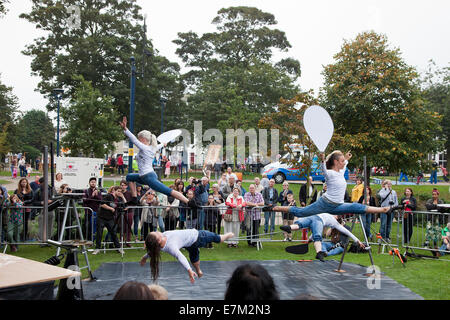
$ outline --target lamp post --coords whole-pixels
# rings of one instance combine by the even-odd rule
[[[161,134],[164,133],[164,110],[167,100],[166,98],[162,97],[160,98],[161,108]]]
[[[131,62],[131,71],[130,94],[130,122],[129,129],[131,133],[134,133],[134,123],[135,101],[135,92],[136,76],[136,72],[135,57],[133,56],[130,58]],[[132,173],[133,171],[133,163],[132,165],[133,158],[133,144],[130,139],[129,144],[129,150],[128,155],[129,153],[128,162],[128,173]]]
[[[57,157],[61,156],[60,155],[60,102],[62,95],[64,92],[64,90],[60,88],[55,88],[57,89],[53,89],[53,94],[57,99]]]

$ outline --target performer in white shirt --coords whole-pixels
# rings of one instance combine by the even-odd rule
[[[133,198],[131,202],[137,205],[138,204],[136,196],[137,195],[136,188],[136,182],[143,185],[147,185],[152,189],[168,196],[171,196],[187,204],[189,201],[182,193],[171,189],[158,180],[157,176],[153,168],[153,159],[155,158],[155,154],[165,145],[162,144],[158,144],[155,136],[146,130],[139,132],[137,139],[127,128],[127,118],[123,116],[123,120],[119,123],[124,131],[125,135],[129,138],[131,142],[139,148],[139,151],[137,155],[138,173],[127,173],[126,180],[129,184]]]
[[[159,263],[161,259],[160,251],[162,251],[170,254],[178,260],[188,272],[191,283],[195,283],[195,277],[202,277],[203,273],[200,269],[200,247],[205,247],[212,242],[220,243],[233,237],[234,233],[228,233],[221,235],[205,230],[187,229],[183,230],[176,230],[168,231],[163,233],[159,232],[151,232],[145,240],[145,246],[148,253],[142,257],[140,262],[141,266],[145,265],[147,258],[150,257],[150,262],[151,272],[153,280],[157,279],[159,275]],[[179,250],[184,247],[189,253],[190,260],[197,272],[193,271],[184,255]]]
[[[327,185],[327,191],[315,202],[305,207],[297,207],[277,206],[267,209],[278,212],[289,212],[298,217],[305,217],[322,213],[327,213],[335,215],[339,215],[351,213],[355,214],[374,213],[388,213],[397,207],[374,207],[365,205],[358,203],[344,203],[344,198],[347,185],[344,175],[348,161],[352,156],[349,151],[345,155],[340,151],[333,151],[326,159],[323,153],[320,154],[322,161],[322,169]]]

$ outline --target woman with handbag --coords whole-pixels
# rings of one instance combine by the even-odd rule
[[[415,211],[417,207],[417,201],[413,195],[413,190],[409,187],[405,189],[404,196],[400,201],[403,206],[404,204],[403,223],[403,237],[404,243],[409,243],[413,232],[413,215],[412,211]]]
[[[238,237],[240,229],[240,224],[244,219],[244,213],[243,209],[246,205],[244,198],[240,194],[240,190],[238,187],[234,187],[232,193],[227,198],[225,203],[228,208],[225,213],[223,217],[224,223],[224,233],[229,233],[230,232],[234,234]],[[232,240],[228,242],[228,247],[237,247],[239,240]]]

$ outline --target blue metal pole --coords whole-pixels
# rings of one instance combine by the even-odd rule
[[[134,123],[135,101],[135,93],[136,73],[135,58],[131,57],[131,74],[130,95],[130,114],[129,129],[131,133],[134,133]],[[129,151],[128,169],[128,173],[132,173],[133,171],[132,161],[133,157]],[[133,144],[130,140],[129,145],[129,149],[133,149]]]
[[[57,95],[57,101],[58,99],[57,108],[57,157],[61,156],[60,155],[60,95]]]
[[[161,105],[161,134],[164,133],[164,112],[165,104],[167,100],[163,98],[160,99]]]

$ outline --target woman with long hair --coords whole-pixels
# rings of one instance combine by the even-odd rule
[[[403,223],[403,229],[404,243],[409,243],[413,233],[413,215],[412,211],[415,211],[417,207],[417,201],[414,195],[412,188],[407,187],[404,192],[404,196],[400,202],[404,206]]]
[[[189,201],[183,194],[166,186],[158,180],[157,176],[153,168],[153,161],[158,150],[162,148],[165,144],[157,144],[157,139],[152,133],[146,130],[139,132],[137,138],[127,129],[127,118],[123,116],[123,120],[119,123],[124,131],[125,135],[129,138],[131,142],[139,148],[139,152],[136,157],[137,159],[138,169],[139,173],[130,173],[126,176],[126,180],[129,184],[133,198],[132,203],[137,204],[136,182],[143,185],[147,185],[152,189],[168,196],[172,196],[182,202],[187,204]]]
[[[183,229],[185,228],[186,216],[186,209],[182,207],[180,207],[179,210],[179,229]],[[186,196],[185,191],[184,182],[180,179],[177,184],[176,182],[175,188],[176,190]]]
[[[145,247],[148,253],[142,257],[140,262],[141,266],[145,265],[147,258],[150,258],[150,264],[152,279],[155,280],[159,277],[159,266],[161,259],[161,251],[168,253],[177,259],[183,266],[187,270],[191,283],[195,283],[195,277],[202,277],[203,273],[200,268],[200,247],[205,247],[212,242],[221,243],[230,238],[234,237],[234,233],[229,233],[221,235],[204,230],[188,229],[184,230],[177,230],[167,231],[163,233],[157,231],[149,233],[145,240]],[[194,267],[196,272],[193,271],[184,255],[179,250],[185,247],[189,254],[189,258]]]
[[[362,214],[360,217],[362,221],[367,238],[367,239],[371,239],[372,237],[371,231],[372,215],[371,213],[365,213],[367,214]],[[374,197],[372,195],[372,190],[370,187],[366,187],[366,192],[365,197],[364,199],[364,194],[359,198],[358,203],[360,203],[371,206],[376,206],[376,202]]]
[[[298,207],[276,206],[265,210],[280,212],[289,212],[298,217],[305,217],[325,212],[335,215],[339,215],[351,213],[355,214],[376,213],[387,213],[396,207],[378,207],[370,206],[358,203],[343,203],[347,185],[344,175],[346,167],[352,155],[349,151],[344,155],[342,152],[337,150],[328,155],[326,159],[323,153],[320,154],[322,162],[322,171],[327,184],[327,192],[315,202],[305,207]]]
[[[33,201],[33,192],[30,186],[29,181],[25,178],[21,178],[18,183],[17,189],[13,192],[16,194],[23,204],[23,206],[30,206]],[[31,216],[31,208],[25,208],[23,215],[23,232],[20,238],[24,241],[28,240],[28,235],[29,223]]]

